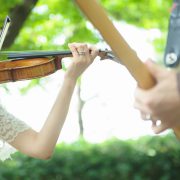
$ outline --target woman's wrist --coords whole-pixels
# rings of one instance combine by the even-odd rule
[[[67,84],[73,85],[73,87],[76,83],[77,79],[75,78],[70,77],[67,75],[65,75],[64,78],[64,82]]]

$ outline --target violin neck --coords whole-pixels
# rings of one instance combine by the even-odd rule
[[[62,51],[0,51],[0,60],[4,60],[11,59],[9,60],[27,59],[42,58],[46,58],[57,57],[57,56],[61,58],[68,57],[72,57],[72,52],[69,50],[66,50]],[[101,60],[105,59],[109,59],[117,61],[116,59],[117,59],[112,53],[112,51],[107,50],[103,50],[99,49],[98,57],[99,55],[101,58]]]
[[[0,53],[3,57],[3,55],[7,57],[7,59],[27,59],[36,58],[49,57],[58,56],[67,57],[71,57],[72,55],[71,51],[11,51],[5,52],[1,51]]]

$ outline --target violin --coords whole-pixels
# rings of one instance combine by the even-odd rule
[[[72,55],[71,51],[65,50],[67,51],[0,51],[0,83],[13,82],[23,80],[28,80],[36,78],[44,77],[56,72],[58,70],[62,69],[62,59],[66,57],[72,57]],[[110,59],[119,62],[119,60],[113,55],[112,51],[106,50],[99,50],[98,56],[100,56],[102,60],[106,59]]]
[[[71,51],[0,51],[0,63],[0,83],[13,82],[23,80],[28,80],[30,79],[43,77],[51,74],[56,72],[57,70],[62,69],[62,59],[66,57],[71,57],[72,55]],[[2,30],[0,32],[0,50],[1,50],[3,43],[8,31],[11,21],[11,20],[8,15],[4,22]],[[112,51],[104,50],[104,51],[100,49],[98,54],[101,58],[101,60],[106,59],[111,59],[116,61],[119,62],[119,60],[113,55]]]

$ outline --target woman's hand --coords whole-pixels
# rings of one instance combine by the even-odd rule
[[[67,73],[66,71],[65,77],[68,78],[72,79],[76,81],[77,79],[85,70],[93,61],[98,54],[98,50],[93,46],[88,47],[87,44],[81,43],[72,43],[68,45],[73,55],[73,60],[69,67],[68,68]]]
[[[152,122],[152,128],[155,133],[160,133],[169,128],[174,128],[172,127],[180,126],[180,98],[178,90],[177,75],[176,71],[170,70],[170,71],[155,64],[151,61],[147,61],[147,66],[151,73],[154,77],[156,79],[157,83],[154,87],[149,90],[144,90],[138,87],[137,88],[135,92],[135,100],[134,107],[138,109],[140,111],[142,119],[147,120],[151,120]],[[160,122],[160,124],[157,123]]]

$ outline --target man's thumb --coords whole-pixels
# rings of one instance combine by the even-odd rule
[[[148,59],[145,63],[147,66],[150,72],[154,77],[158,77],[160,71],[162,71],[162,68],[150,59]]]

